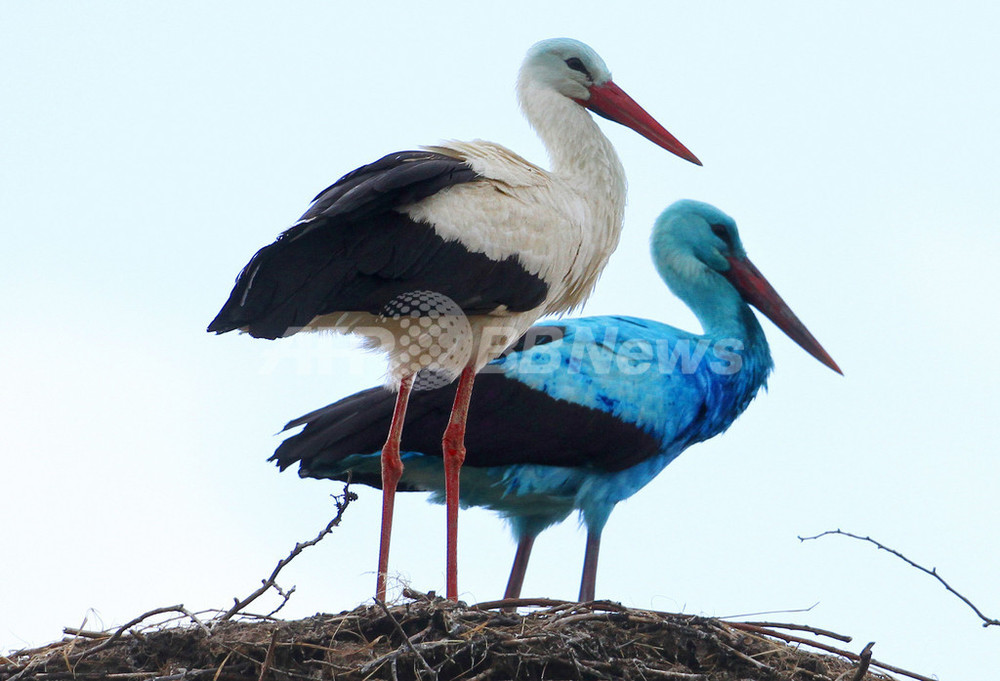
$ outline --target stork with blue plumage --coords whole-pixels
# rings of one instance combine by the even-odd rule
[[[489,363],[480,374],[470,407],[467,428],[468,454],[463,471],[461,504],[494,509],[508,521],[518,545],[505,596],[513,599],[519,596],[533,542],[541,531],[578,511],[588,531],[579,600],[594,600],[600,536],[614,505],[638,492],[686,448],[725,432],[765,384],[773,365],[767,339],[750,306],[756,307],[813,357],[840,374],[838,366],[746,256],[734,220],[710,204],[685,200],[671,205],[656,221],[651,238],[653,262],[665,283],[696,315],[705,332],[697,335],[653,320],[612,316],[589,317],[535,325],[502,356]],[[370,388],[290,422],[285,429],[304,428],[284,441],[272,458],[282,470],[298,462],[300,476],[355,481],[379,487],[379,440],[391,417],[394,397],[383,388]],[[413,394],[402,439],[404,470],[400,489],[433,492],[432,500],[442,500],[441,458],[435,445],[457,387],[449,386]]]
[[[207,330],[218,334],[239,329],[259,338],[275,339],[303,331],[329,330],[357,334],[389,356],[389,387],[396,393],[391,419],[384,424],[379,478],[384,493],[376,597],[384,599],[395,490],[403,470],[399,445],[403,421],[414,380],[419,375],[444,383],[459,378],[448,418],[441,426],[447,510],[447,596],[457,599],[457,526],[460,470],[465,456],[465,426],[475,374],[542,316],[566,312],[585,302],[618,242],[622,225],[626,188],[624,170],[615,150],[587,110],[625,125],[678,156],[700,165],[700,161],[612,81],[610,71],[595,50],[572,39],[551,39],[532,46],[520,70],[516,89],[523,112],[547,148],[553,170],[547,171],[500,146],[482,141],[450,143],[392,154],[349,173],[318,195],[301,219],[253,257],[239,275],[229,298]]]

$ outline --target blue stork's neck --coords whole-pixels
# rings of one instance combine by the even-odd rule
[[[685,291],[683,286],[675,285],[670,286],[694,313],[702,327],[704,337],[715,340],[730,337],[742,340],[748,345],[758,347],[764,356],[770,357],[769,347],[762,328],[751,308],[732,287],[721,287],[707,296],[701,291]]]
[[[720,404],[716,417],[720,421],[717,425],[723,430],[743,411],[765,382],[773,367],[773,361],[765,334],[755,314],[735,289],[716,274],[710,272],[698,277],[667,277],[670,287],[689,307],[696,316],[704,331],[702,338],[708,341],[712,356],[727,360],[710,366],[713,378],[727,386],[723,392],[725,405]]]
[[[730,347],[735,356],[731,373],[725,375],[736,382],[728,388],[743,394],[736,401],[744,406],[764,383],[773,365],[767,340],[755,315],[741,294],[722,273],[728,265],[720,247],[743,251],[731,219],[707,205],[694,202],[677,202],[659,218],[652,234],[651,248],[658,273],[674,294],[690,308],[703,328],[703,338],[709,341],[715,354]],[[721,228],[728,226],[733,230],[728,237],[735,243],[727,243],[713,235],[711,224]]]

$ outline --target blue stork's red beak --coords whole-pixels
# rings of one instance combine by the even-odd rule
[[[731,268],[723,274],[747,302],[757,308],[794,341],[819,361],[839,374],[844,374],[836,363],[792,311],[753,263],[744,257],[727,257]]]
[[[610,80],[602,85],[594,85],[589,88],[590,98],[586,100],[575,100],[580,104],[607,119],[629,127],[659,146],[682,158],[700,166],[700,160],[682,144],[624,91]]]

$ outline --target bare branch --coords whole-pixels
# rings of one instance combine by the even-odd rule
[[[868,536],[864,537],[837,529],[823,532],[814,536],[805,537],[799,536],[798,539],[802,542],[818,539],[827,535],[840,535],[871,543],[881,550],[886,551],[899,558],[911,566],[933,577],[939,582],[950,592],[970,607],[983,622],[983,627],[993,626],[1000,626],[1000,620],[986,616],[967,598],[957,591],[937,573],[936,568],[928,569],[916,563],[898,551],[884,545]]]
[[[242,600],[234,599],[234,604],[228,611],[216,618],[215,623],[223,622],[230,619],[271,588],[275,588],[284,597],[284,601],[271,614],[282,608],[294,591],[294,586],[286,592],[280,589],[275,582],[277,577],[281,570],[305,549],[318,543],[336,527],[340,524],[345,510],[351,502],[357,499],[357,495],[349,490],[349,483],[345,483],[343,491],[340,495],[333,496],[337,509],[337,514],[315,538],[304,542],[297,543],[288,556],[278,562],[276,566],[268,578],[262,581],[262,586]]]

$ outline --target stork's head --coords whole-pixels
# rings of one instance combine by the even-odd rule
[[[568,38],[555,38],[538,42],[529,49],[522,67],[522,74],[574,100],[588,100],[591,87],[604,85],[611,80],[611,73],[604,61],[592,48],[582,42]]]
[[[837,365],[748,258],[733,219],[710,204],[689,200],[680,200],[668,207],[656,220],[651,241],[653,259],[658,271],[671,290],[695,311],[705,326],[726,322],[725,317],[736,315],[740,305],[749,304],[757,308],[798,344],[822,363],[837,372],[842,373]]]
[[[520,80],[533,86],[552,90],[572,100],[603,117],[631,128],[656,144],[693,163],[701,165],[699,160],[628,95],[611,80],[611,72],[601,57],[588,45],[570,38],[555,38],[538,42],[529,49],[521,69]]]

